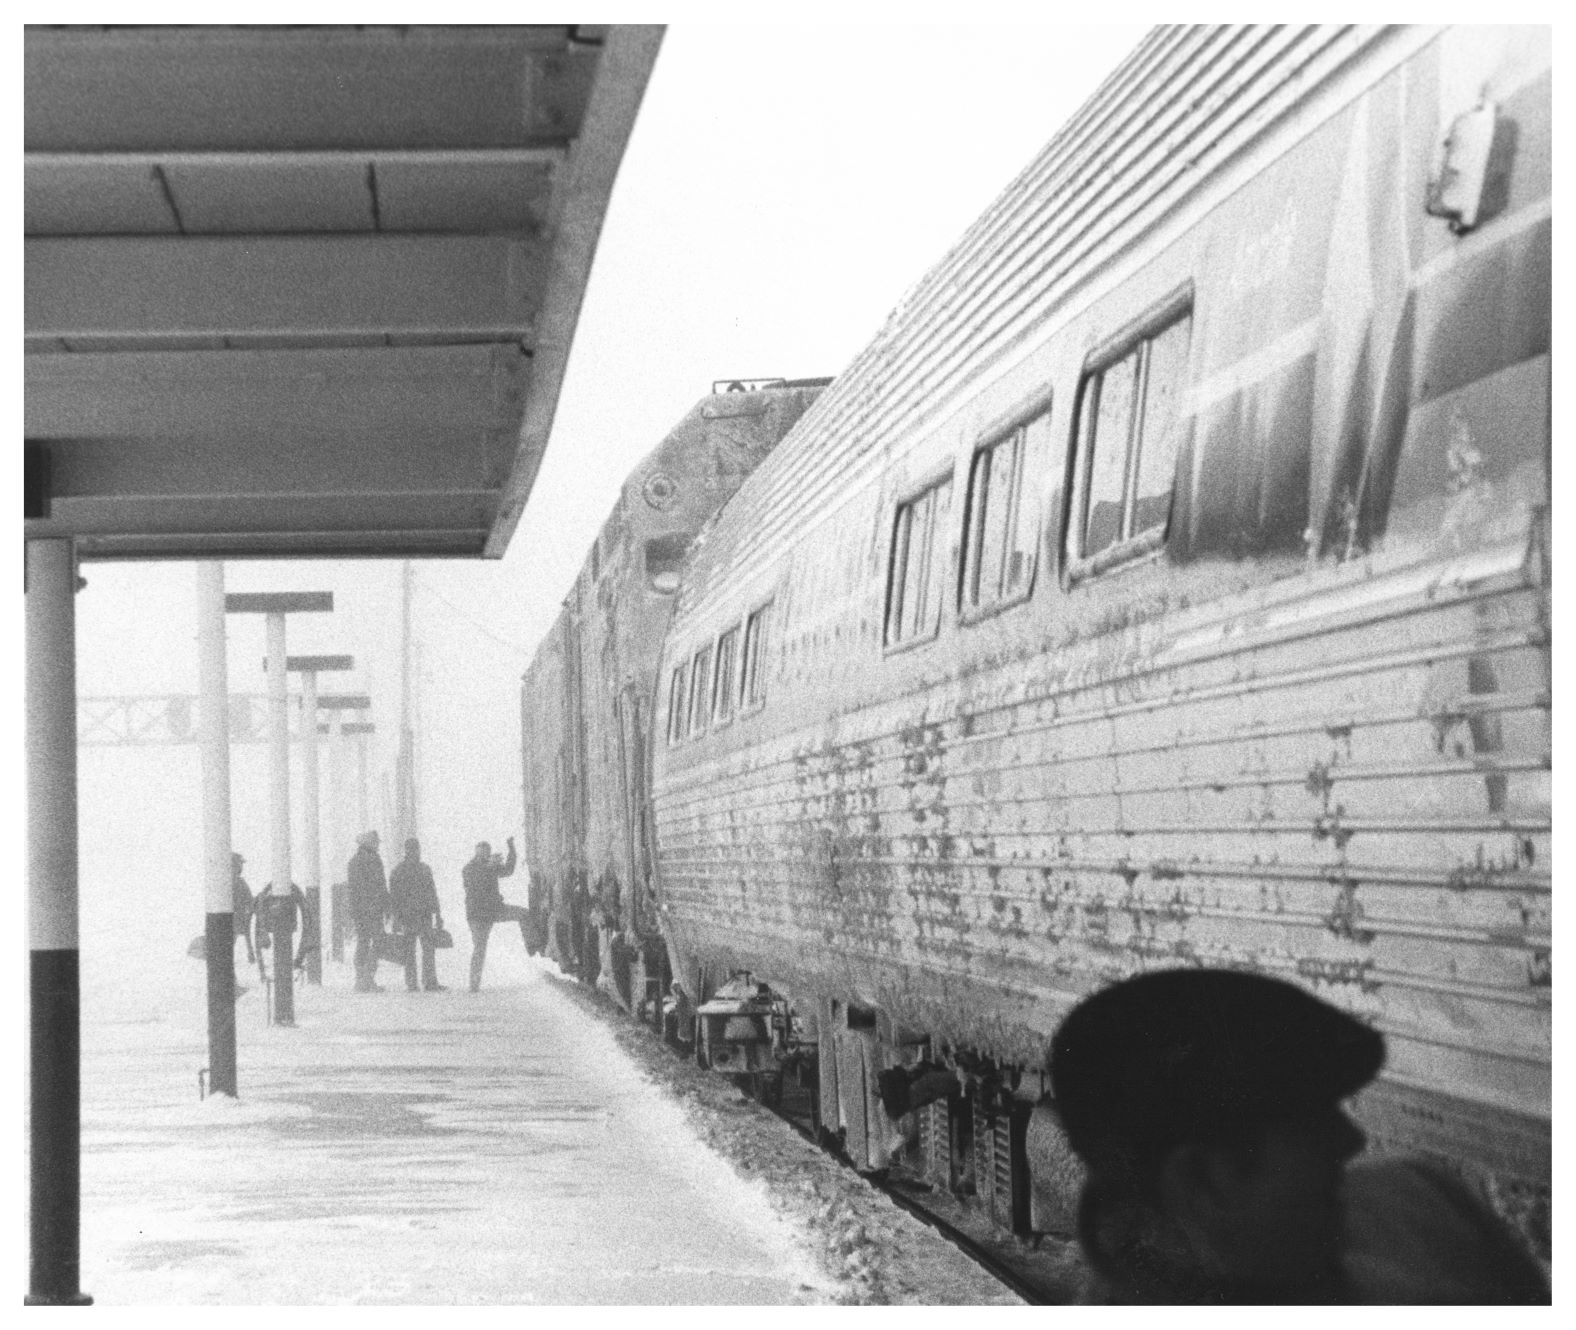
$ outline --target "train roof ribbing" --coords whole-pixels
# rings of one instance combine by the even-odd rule
[[[1071,296],[1176,210],[1202,184],[1355,57],[1390,35],[1382,28],[1253,26],[1234,28],[1160,28],[1151,33],[934,267],[903,297],[876,335],[720,516],[706,559],[684,591],[679,613],[706,597],[718,569],[743,578],[857,480],[863,466],[880,464],[882,447],[940,417],[980,375],[1001,363],[1004,352],[1064,309]]]

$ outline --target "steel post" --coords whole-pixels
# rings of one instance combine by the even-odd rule
[[[209,1085],[214,1093],[238,1095],[235,1001],[232,836],[228,720],[228,699],[223,564],[216,561],[198,562],[196,576],[199,661],[198,721],[203,793],[204,880],[209,1060]]]
[[[349,856],[342,851],[347,839],[344,830],[345,817],[344,800],[344,742],[342,713],[337,710],[332,713],[329,753],[328,828],[327,840],[331,865],[329,891],[329,913],[328,934],[332,959],[337,962],[343,962],[344,921],[341,917],[340,903],[334,888]]]
[[[370,828],[368,754],[367,738],[363,733],[357,736],[358,791],[358,807],[357,837]]]
[[[320,816],[317,681],[316,670],[302,671],[303,781],[303,798],[305,803],[303,888],[307,899],[310,921],[303,921],[303,929],[311,929],[313,921],[321,920],[321,896],[319,820]],[[306,938],[305,978],[309,984],[322,985],[321,926],[315,929],[318,939]]]
[[[69,538],[25,541],[27,765],[30,977],[30,1280],[25,1302],[32,1305],[88,1305],[92,1300],[80,1291],[80,1005],[74,599],[77,581],[73,546]]]
[[[271,758],[270,807],[272,898],[269,903],[268,922],[272,938],[274,1024],[285,1026],[294,1025],[292,952],[291,855],[288,712],[285,637],[286,621],[284,612],[275,611],[267,613],[267,659]]]

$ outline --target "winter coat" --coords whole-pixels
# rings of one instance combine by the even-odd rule
[[[511,844],[507,860],[501,865],[490,859],[485,860],[474,858],[466,863],[462,871],[467,921],[494,920],[504,907],[498,879],[512,874],[516,866],[516,852]]]
[[[396,865],[389,876],[389,893],[392,916],[396,924],[409,931],[424,930],[432,925],[434,915],[442,915],[431,868],[427,863],[406,859]]]
[[[1165,1230],[1143,1206],[1091,1202],[1087,1189],[1080,1224],[1082,1247],[1098,1273],[1083,1300],[1131,1305],[1334,1303],[1339,1304],[1421,1305],[1426,1304],[1535,1305],[1549,1302],[1548,1282],[1542,1268],[1491,1208],[1460,1179],[1430,1160],[1381,1156],[1349,1165],[1344,1181],[1344,1222],[1339,1273],[1326,1285],[1312,1288],[1232,1287],[1206,1276],[1178,1236]]]
[[[248,885],[239,873],[234,873],[232,877],[232,906],[234,935],[243,936],[248,935],[253,908],[253,895]]]
[[[349,861],[347,875],[349,905],[351,916],[359,930],[381,930],[383,922],[389,912],[389,900],[384,869],[377,851],[367,846],[360,846]]]

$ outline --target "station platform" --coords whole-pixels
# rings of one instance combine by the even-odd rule
[[[462,951],[445,953],[447,993],[409,993],[395,967],[380,967],[384,993],[355,993],[348,964],[326,964],[323,987],[297,988],[297,1025],[269,1027],[255,968],[238,970],[251,989],[237,1003],[240,1096],[198,1098],[198,1069],[207,1062],[202,964],[183,957],[133,975],[84,946],[82,1288],[99,1303],[294,1304],[782,1304],[825,1300],[800,1236],[764,1204],[760,1191],[699,1143],[677,1107],[636,1070],[605,1027],[567,996],[538,963],[508,954],[499,935],[481,993],[465,992]]]

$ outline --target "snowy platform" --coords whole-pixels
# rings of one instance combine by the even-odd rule
[[[128,976],[125,955],[84,938],[82,1287],[100,1303],[482,1303],[613,1304],[822,1302],[836,1295],[806,1250],[806,1234],[776,1216],[763,1191],[702,1144],[681,1111],[621,1050],[607,1028],[521,957],[489,957],[488,985],[477,995],[464,991],[463,952],[446,954],[448,993],[407,993],[398,970],[382,967],[383,993],[355,994],[348,965],[326,965],[324,987],[298,988],[295,1028],[267,1026],[255,969],[240,971],[252,987],[238,1002],[240,1098],[198,1098],[197,1071],[207,1062],[202,964],[183,958]]]

